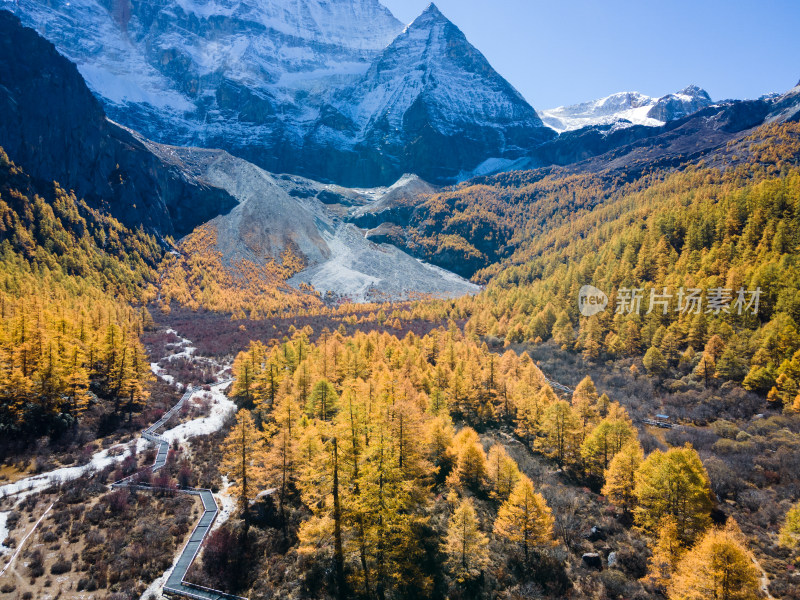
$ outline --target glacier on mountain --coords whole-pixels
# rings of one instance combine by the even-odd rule
[[[684,117],[712,104],[712,100],[704,90],[692,85],[678,92],[657,98],[636,92],[621,92],[593,101],[541,111],[540,115],[544,124],[559,132],[571,131],[590,126],[603,126],[612,125],[621,126],[640,125],[658,127],[669,121]]]

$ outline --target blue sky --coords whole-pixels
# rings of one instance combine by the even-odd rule
[[[800,0],[680,0],[667,2],[650,0],[436,0],[437,6],[523,95],[536,108],[542,109],[594,99],[621,91],[637,91],[657,97],[694,83],[706,89],[714,100],[730,98],[755,98],[765,93],[790,89],[800,80]],[[411,22],[431,0],[380,0],[403,22]]]

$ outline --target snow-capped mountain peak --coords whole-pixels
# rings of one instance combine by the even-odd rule
[[[409,170],[433,181],[454,180],[464,168],[472,169],[490,157],[515,158],[528,149],[554,136],[543,124],[536,112],[514,88],[492,68],[486,59],[467,39],[461,30],[441,13],[436,4],[432,4],[402,31],[375,60],[356,86],[337,96],[334,102],[336,111],[346,116],[356,134],[355,142],[362,147],[405,160],[396,175]],[[331,128],[321,128],[316,133],[315,141],[325,144],[341,140],[344,134]]]
[[[433,3],[416,19],[390,44],[373,64],[349,100],[355,98],[353,116],[364,132],[381,120],[387,119],[390,126],[400,127],[407,118],[407,111],[419,100],[438,113],[437,125],[442,133],[451,133],[449,125],[460,122],[483,123],[490,121],[527,121],[537,126],[541,126],[537,115],[517,91],[494,70],[482,54],[470,44],[464,34]]]
[[[467,40],[463,33],[432,4],[406,28],[377,0],[163,0],[155,3],[130,0],[17,0],[8,6],[76,64],[95,95],[101,99],[110,118],[156,141],[175,145],[223,148],[270,171],[295,173],[351,185],[366,186],[387,183],[409,170],[441,184],[491,158],[514,158],[553,135],[526,101]]]
[[[698,99],[703,99],[710,102],[711,98],[707,92],[701,88],[693,84],[690,85],[675,93],[674,96],[680,97],[685,100]]]
[[[423,11],[411,24],[417,23],[420,24],[426,21],[435,20],[445,21],[450,22],[439,9],[434,2],[431,2]]]
[[[684,117],[712,104],[712,100],[706,91],[694,85],[690,85],[676,93],[657,98],[636,92],[620,92],[597,100],[541,111],[540,116],[545,124],[559,132],[570,131],[589,126],[628,125],[660,126],[669,121]]]
[[[653,126],[661,126],[663,122],[652,119],[647,115],[656,102],[655,98],[634,91],[617,93],[600,99],[569,106],[563,106],[543,111],[539,114],[545,124],[559,132],[575,130],[586,126],[609,125],[621,122],[628,122],[634,124]]]
[[[665,122],[682,118],[709,106],[713,103],[708,93],[704,90],[695,85],[691,85],[675,93],[666,95],[658,99],[648,114],[649,118]]]

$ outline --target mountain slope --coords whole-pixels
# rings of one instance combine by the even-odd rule
[[[770,108],[770,112],[767,118],[767,122],[779,122],[796,121],[800,120],[800,81],[796,86],[785,93],[772,99]]]
[[[159,4],[124,0],[78,0],[47,2],[23,0],[13,7],[23,20],[56,43],[60,51],[77,64],[94,92],[104,100],[110,115],[155,140],[189,145],[230,135],[265,136],[270,132],[257,129],[281,120],[275,114],[297,106],[293,95],[310,91],[317,96],[338,79],[346,80],[365,72],[369,62],[403,27],[377,0],[227,0],[220,2],[204,0],[184,0]],[[225,132],[233,125],[238,130]]]
[[[665,122],[676,120],[690,115],[713,104],[712,100],[706,91],[694,85],[691,85],[673,94],[669,94],[658,99],[648,113],[648,117],[654,119]]]
[[[731,100],[714,104],[683,117],[672,120],[658,127],[623,123],[588,126],[575,130],[562,132],[556,139],[533,148],[527,157],[514,161],[501,161],[473,173],[473,178],[478,180],[495,173],[534,169],[552,172],[558,167],[563,167],[566,174],[615,170],[628,180],[654,167],[676,167],[702,156],[745,134],[752,129],[766,123],[782,123],[800,118],[800,85],[784,94],[772,94],[756,100]]]
[[[585,359],[603,361],[623,357],[639,357],[652,346],[664,355],[665,373],[678,365],[681,353],[691,368],[671,371],[666,385],[676,392],[731,380],[791,407],[797,394],[795,382],[776,382],[783,371],[794,377],[787,365],[800,347],[795,333],[800,319],[798,251],[800,240],[800,124],[792,122],[762,126],[681,170],[655,170],[625,183],[612,172],[565,177],[536,177],[534,173],[502,175],[493,186],[513,214],[511,222],[522,220],[524,233],[511,242],[517,247],[506,262],[489,270],[493,276],[485,294],[475,298],[474,324],[491,334],[517,341],[554,338],[558,345],[582,352]],[[585,318],[578,313],[578,290],[585,285],[594,285],[608,295],[609,307],[601,316]],[[645,289],[641,313],[613,314],[624,289]],[[703,305],[697,312],[676,310],[679,289],[686,287],[702,289]],[[647,312],[650,289],[661,291],[667,287],[672,295],[670,310]],[[721,338],[710,374],[700,369],[691,375],[715,333]],[[716,288],[730,289],[731,301],[718,311],[710,303]],[[700,407],[697,417],[715,419],[715,411]],[[744,306],[758,289],[760,296],[756,305]],[[524,201],[533,207],[523,213],[515,208]],[[471,197],[487,196],[486,190],[474,189]],[[737,307],[738,290],[744,292],[744,304]],[[554,328],[557,315],[562,324]]]
[[[741,101],[712,106],[659,127],[633,126],[622,128],[589,127],[561,134],[558,138],[535,149],[531,156],[515,162],[516,169],[492,176],[476,177],[441,193],[428,195],[415,204],[404,220],[385,218],[392,225],[379,228],[371,237],[392,241],[410,253],[466,277],[472,277],[484,270],[482,280],[495,272],[497,263],[510,256],[520,244],[541,234],[519,227],[521,223],[539,210],[539,198],[535,187],[540,180],[554,183],[554,195],[565,195],[549,204],[556,215],[582,209],[583,205],[573,206],[568,202],[574,193],[571,182],[597,176],[602,186],[582,199],[589,204],[603,200],[604,189],[635,180],[651,172],[679,170],[704,158],[722,170],[737,165],[741,159],[725,153],[727,145],[744,140],[765,123],[780,123],[795,120],[800,116],[800,94],[796,88],[779,97],[753,101]],[[496,192],[508,188],[517,189],[513,194]]]
[[[452,297],[478,292],[478,287],[443,269],[425,264],[391,245],[377,244],[366,239],[364,232],[338,217],[338,202],[355,203],[369,207],[395,195],[402,186],[379,190],[349,190],[290,176],[277,177],[223,151],[168,147],[149,142],[149,147],[182,170],[224,189],[240,202],[233,210],[212,220],[190,236],[211,243],[210,251],[218,256],[221,267],[241,278],[249,287],[255,280],[273,277],[278,286],[287,284],[304,290],[308,285],[324,296],[358,301],[404,300],[422,295]]]
[[[137,136],[107,119],[100,104],[89,91],[75,65],[59,54],[54,47],[31,29],[23,27],[15,16],[6,11],[0,11],[0,115],[0,143],[15,162],[25,167],[31,175],[72,188],[91,205],[105,208],[129,227],[142,227],[165,234],[184,233],[236,204],[228,194],[170,168],[149,152]]]
[[[123,406],[137,412],[145,394],[141,393],[150,376],[138,338],[147,312],[128,303],[145,303],[156,298],[157,266],[164,252],[155,238],[139,230],[129,230],[112,217],[91,208],[52,180],[44,182],[33,179],[19,166],[10,161],[4,150],[0,147],[0,272],[3,282],[0,294],[0,449],[5,454],[25,448],[41,437],[81,432],[81,437],[98,424],[86,416],[103,412],[117,416]],[[99,349],[107,347],[111,352],[98,361]]]

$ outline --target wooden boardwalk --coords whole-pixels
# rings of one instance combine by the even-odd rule
[[[204,540],[210,531],[219,511],[212,492],[208,489],[180,488],[170,492],[199,496],[203,504],[204,511],[171,571],[163,590],[163,594],[203,600],[247,600],[247,599],[220,591],[203,587],[186,581],[186,576],[192,564],[198,555]],[[142,437],[157,445],[157,454],[151,469],[154,473],[165,466],[169,452],[169,442],[157,433],[183,406],[195,391],[190,385],[179,401],[173,408],[162,416],[158,421],[143,432]],[[124,487],[147,491],[161,491],[161,489],[153,486],[133,483],[134,474],[112,484],[114,488]]]
[[[569,396],[573,396],[574,390],[555,381],[549,379],[545,376],[545,380],[556,392],[560,392]]]

